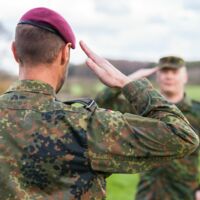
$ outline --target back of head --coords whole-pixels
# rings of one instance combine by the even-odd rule
[[[41,63],[45,63],[48,64],[53,62],[59,51],[65,44],[63,40],[57,36],[45,30],[40,29],[40,28],[29,25],[18,25],[16,29],[16,34],[15,38],[16,50],[17,56],[21,65],[26,64],[36,65]]]
[[[21,18],[16,28],[15,42],[16,50],[16,54],[18,58],[20,64],[23,65],[24,63],[33,65],[42,63],[45,64],[52,63],[55,58],[60,50],[65,44],[70,43],[72,48],[75,48],[75,37],[73,32],[70,26],[64,18],[59,14],[54,11],[47,8],[34,8],[25,13]]]

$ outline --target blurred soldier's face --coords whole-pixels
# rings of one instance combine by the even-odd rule
[[[174,95],[181,92],[184,92],[184,87],[187,82],[187,75],[186,68],[184,67],[183,67],[176,69],[170,68],[166,68],[160,69],[157,73],[157,81],[159,85],[160,91],[164,94],[168,96]]]

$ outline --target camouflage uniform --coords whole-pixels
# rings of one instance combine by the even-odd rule
[[[194,191],[198,186],[198,169],[199,161],[198,163],[199,152],[199,148],[190,155],[184,158],[185,159],[174,160],[169,164],[155,168],[147,172],[141,173],[141,179],[138,185],[138,190],[136,196],[136,200],[192,200],[194,195]],[[104,91],[97,96],[96,101],[100,106],[112,109],[121,111],[123,113],[128,112],[132,109],[130,105],[125,98],[121,93],[120,90],[105,89]],[[176,105],[183,113],[189,121],[198,134],[200,134],[200,103],[192,100],[185,96],[183,100]]]
[[[198,177],[199,169],[198,171],[199,161],[199,147],[195,152],[188,156],[183,159],[175,160],[171,163],[162,167],[156,168],[148,172],[141,174],[141,179],[138,185],[138,189],[136,197],[137,200],[194,200],[194,192],[198,185]],[[196,132],[200,135],[200,103],[196,101],[193,101],[186,97],[182,101],[177,104],[178,107],[184,114],[194,128]]]
[[[177,108],[163,99],[152,87],[150,83],[145,79],[130,83],[123,88],[122,92],[138,115],[124,114],[91,106],[95,102],[91,101],[80,107],[75,106],[70,102],[64,103],[57,100],[52,87],[44,82],[27,80],[18,81],[10,87],[10,89],[0,97],[0,200],[48,200],[52,199],[61,200],[99,200],[105,198],[105,178],[112,173],[135,173],[150,169],[157,166],[165,161],[184,156],[194,151],[199,143],[198,137],[193,131],[183,116]]]

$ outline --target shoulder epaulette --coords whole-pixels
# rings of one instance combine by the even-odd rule
[[[83,98],[79,99],[71,100],[63,102],[64,104],[71,105],[77,103],[82,104],[84,108],[88,110],[93,112],[97,107],[98,107],[96,102],[92,99],[86,98]]]

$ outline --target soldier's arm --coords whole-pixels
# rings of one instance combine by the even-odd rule
[[[135,110],[132,110],[132,109],[129,103],[122,93],[122,91],[118,88],[112,88],[106,87],[100,92],[99,92],[95,98],[96,103],[101,107],[105,108],[119,111],[123,113],[127,112],[134,113],[135,113]],[[144,68],[140,69],[133,73],[128,76],[131,79],[129,80],[134,80],[138,75],[141,79],[143,77],[147,77],[151,75],[157,71],[158,69],[158,67],[153,67],[155,68]]]
[[[101,107],[112,109],[109,107],[111,107],[114,100],[115,102],[117,98],[118,100],[120,93],[121,95],[121,90],[117,88],[111,88],[107,87],[105,88],[101,91],[99,92],[95,98],[96,103]]]
[[[115,88],[111,88],[107,87],[100,92],[99,92],[95,99],[95,101],[98,105],[100,107],[113,110],[122,112],[123,113],[129,112],[131,113],[135,113],[133,109],[132,111],[132,107],[126,98],[125,98],[120,89]]]
[[[130,103],[136,110],[138,115],[128,114],[122,114],[119,112],[108,111],[103,109],[98,109],[92,114],[88,129],[89,131],[88,138],[88,153],[93,169],[101,171],[124,173],[133,173],[148,170],[166,161],[177,158],[180,158],[194,151],[199,143],[198,138],[182,114],[177,108],[177,107],[167,102],[152,86],[148,80],[144,79],[143,80],[135,81],[128,84],[121,90]]]
[[[112,87],[122,88],[124,94],[138,115],[126,114],[98,109],[92,115],[88,124],[88,153],[93,169],[100,171],[117,172],[137,172],[150,169],[155,166],[164,161],[185,156],[195,150],[199,143],[199,139],[179,110],[173,105],[168,103],[151,85],[147,80],[141,80],[130,82],[130,78],[123,74],[110,63],[93,52],[82,42],[80,42],[81,47],[88,57],[87,63],[88,67],[92,70],[105,85]],[[134,78],[136,80],[140,78],[142,74],[138,73]]]

